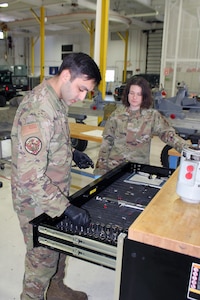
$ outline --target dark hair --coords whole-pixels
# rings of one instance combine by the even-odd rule
[[[130,104],[128,100],[128,96],[130,89],[131,86],[134,85],[140,86],[142,91],[142,99],[141,108],[150,108],[152,104],[152,94],[149,82],[145,79],[142,77],[134,76],[130,78],[125,87],[122,97],[122,104],[129,108]]]
[[[65,56],[57,74],[58,75],[60,75],[62,71],[67,69],[70,71],[71,75],[71,79],[73,80],[77,77],[81,77],[82,75],[86,76],[88,80],[93,79],[95,82],[97,86],[98,86],[101,80],[101,76],[100,71],[97,65],[93,59],[88,55],[84,53],[78,52],[80,53],[72,53]]]

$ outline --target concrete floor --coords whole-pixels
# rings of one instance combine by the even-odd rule
[[[5,164],[5,169],[0,171],[0,179],[4,185],[0,189],[0,220],[1,236],[0,259],[1,276],[0,285],[0,299],[5,300],[19,300],[19,296],[22,288],[22,281],[24,270],[24,264],[25,246],[23,240],[22,234],[20,230],[18,220],[12,206],[10,182],[10,166]],[[64,281],[67,285],[74,289],[85,291],[88,295],[90,300],[112,300],[114,296],[115,282],[115,271],[90,263],[72,257],[68,257],[67,261],[66,275]],[[151,156],[151,164],[160,166],[160,153],[164,144],[155,136],[152,141]],[[72,173],[72,183],[71,194],[77,191],[77,187],[83,187],[93,180],[91,177],[82,176]],[[96,162],[99,148],[99,144],[94,142],[89,142],[85,152]],[[98,122],[97,117],[88,117],[85,122],[86,124],[97,125]],[[93,170],[88,168],[87,172],[92,174]]]

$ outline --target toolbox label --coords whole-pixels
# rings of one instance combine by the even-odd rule
[[[192,263],[190,275],[190,279],[189,282],[187,298],[189,299],[198,300],[200,299],[200,264],[194,263]]]

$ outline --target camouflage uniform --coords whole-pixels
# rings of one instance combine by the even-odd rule
[[[14,121],[11,135],[12,143],[12,174],[11,183],[14,208],[18,215],[25,242],[27,246],[27,251],[25,261],[25,272],[21,299],[44,299],[44,292],[48,285],[51,278],[56,271],[58,260],[58,254],[54,251],[41,247],[33,248],[32,226],[28,222],[43,212],[52,217],[60,216],[69,204],[68,198],[71,177],[70,173],[72,157],[71,144],[67,114],[68,113],[67,106],[60,100],[51,86],[44,80],[41,84],[31,91],[22,101],[17,111]]]
[[[120,104],[110,116],[105,125],[103,136],[103,140],[100,149],[99,154],[94,173],[97,175],[102,175],[116,166],[125,161],[129,161],[146,164],[149,164],[150,149],[152,136],[154,135],[158,135],[162,141],[176,149],[177,151],[181,152],[182,148],[186,143],[186,141],[179,137],[164,117],[155,109],[147,109],[132,111],[128,108]]]

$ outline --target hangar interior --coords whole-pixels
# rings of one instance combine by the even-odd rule
[[[84,51],[93,55],[98,62],[99,51],[102,51],[98,41],[99,37],[99,30],[108,30],[108,42],[104,64],[107,70],[113,70],[114,74],[113,81],[106,84],[108,89],[113,92],[114,88],[123,82],[124,69],[129,76],[140,73],[160,73],[160,83],[168,91],[168,96],[173,96],[176,91],[176,82],[185,81],[190,91],[198,93],[199,83],[199,6],[198,1],[194,0],[189,2],[181,0],[172,1],[156,0],[130,1],[126,0],[110,1],[107,13],[109,17],[108,28],[106,24],[101,26],[98,14],[101,10],[101,1],[70,1],[14,1],[10,0],[7,7],[2,7],[0,12],[2,33],[7,39],[0,40],[1,48],[0,68],[25,65],[27,69],[27,76],[41,76],[41,66],[40,55],[44,55],[44,76],[50,76],[50,67],[59,67],[62,56],[71,51]],[[42,35],[42,30],[45,30],[45,43],[41,48]],[[45,23],[41,27],[42,19]],[[128,30],[128,39],[126,35]]]
[[[101,11],[104,17],[108,14],[108,28],[99,21],[99,13],[102,7],[102,1],[98,0],[7,0],[8,6],[4,7],[0,5],[0,22],[2,33],[0,41],[0,70],[11,70],[24,83],[31,87],[39,83],[41,79],[41,69],[45,78],[53,77],[65,54],[80,51],[90,54],[98,61],[102,46],[97,42],[99,37],[97,30],[108,30],[106,58],[103,62],[103,67],[112,74],[112,78],[105,80],[105,95],[104,100],[114,102],[113,95],[115,88],[121,85],[124,80],[124,73],[127,80],[129,76],[142,73],[155,73],[160,75],[160,89],[164,87],[169,97],[176,95],[177,82],[184,82],[187,86],[190,94],[200,95],[200,36],[199,23],[200,5],[198,0],[110,0],[108,12]],[[10,183],[10,176],[11,170],[9,162],[0,171],[0,178],[2,185],[0,192],[1,196],[0,219],[2,243],[0,252],[1,258],[2,278],[0,282],[0,298],[4,300],[19,300],[24,269],[24,260],[25,248],[17,217],[12,206]],[[87,292],[90,300],[119,300],[115,295],[116,289],[117,276],[115,271],[106,267],[79,259],[72,256],[67,259],[67,274],[64,282],[72,288]],[[195,221],[198,217],[199,211],[199,205],[191,208],[188,203],[186,206],[182,205],[180,210],[185,220],[174,219],[173,228],[177,220],[184,228],[188,227],[187,237],[196,238],[197,227]],[[94,180],[93,168],[81,173],[74,168],[70,193],[72,195]],[[156,136],[152,138],[151,151],[151,165],[161,167],[160,154],[165,145]],[[88,140],[85,152],[96,162],[100,143]],[[1,122],[12,121],[15,107],[10,110],[8,102],[6,107],[0,108],[0,114]],[[103,114],[90,111],[84,121],[87,125],[96,126]],[[10,140],[8,138],[2,146],[6,157],[10,150]],[[185,255],[187,251],[188,244],[183,242],[177,245]],[[180,209],[178,201],[176,197],[173,203],[176,213]],[[86,100],[79,109],[85,109],[89,111],[88,104],[90,100]],[[189,125],[193,129],[200,131],[199,122],[195,120],[195,125]],[[198,253],[200,245],[196,240],[192,249]],[[198,299],[199,291],[195,290],[194,294],[189,299]],[[177,238],[182,232],[179,227],[174,234]],[[165,299],[162,290],[159,297],[152,300]],[[169,251],[173,242],[168,237]],[[75,118],[70,118],[71,124],[76,122]],[[41,59],[42,53],[44,61],[42,66]],[[42,38],[45,43],[42,48]],[[152,233],[148,233],[147,240]],[[197,269],[200,269],[198,260]],[[122,297],[120,300],[129,300]],[[176,196],[172,195],[172,200]],[[166,225],[167,230],[170,226]]]

